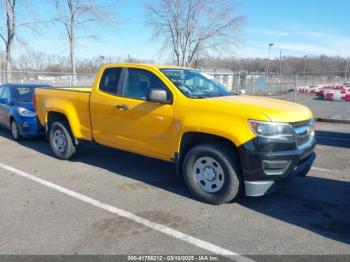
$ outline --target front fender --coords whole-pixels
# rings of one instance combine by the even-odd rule
[[[211,119],[208,115],[204,118],[192,117],[188,117],[180,124],[181,128],[177,136],[178,140],[176,144],[175,152],[179,153],[181,145],[182,139],[186,133],[201,133],[215,136],[220,137],[226,139],[230,141],[237,147],[247,142],[255,137],[255,135],[250,129],[246,120],[237,119],[230,117],[229,119],[225,116],[216,116]]]

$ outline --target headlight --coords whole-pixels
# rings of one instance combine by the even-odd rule
[[[260,137],[264,137],[269,139],[294,142],[293,141],[295,140],[293,127],[290,124],[286,123],[266,122],[251,120],[249,120],[249,124],[252,131],[254,132],[256,136]]]
[[[24,117],[35,117],[36,114],[33,112],[22,107],[19,107],[18,110],[19,115],[23,116]]]

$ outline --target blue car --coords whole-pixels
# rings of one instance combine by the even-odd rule
[[[34,91],[36,87],[51,87],[47,85],[19,84],[7,84],[0,86],[0,125],[11,130],[12,135],[13,139],[18,141],[22,138],[37,137],[42,135],[45,133],[38,123],[35,112],[34,113],[33,97]]]

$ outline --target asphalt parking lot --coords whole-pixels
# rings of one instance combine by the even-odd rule
[[[108,254],[150,255],[165,254],[211,254],[215,251],[227,251],[244,256],[269,254],[280,255],[317,255],[350,254],[350,125],[319,123],[316,125],[318,142],[316,163],[307,177],[295,179],[278,192],[268,196],[256,198],[241,198],[236,202],[219,206],[208,205],[194,200],[180,179],[176,175],[172,164],[106,148],[94,144],[84,143],[78,155],[71,161],[62,161],[54,158],[46,141],[41,139],[25,140],[18,143],[11,140],[9,132],[0,128],[0,254],[64,254],[68,255],[79,254],[93,255]],[[129,212],[124,217],[119,214],[125,211]],[[140,218],[144,219],[145,223],[136,222]],[[147,221],[156,222],[147,226]]]

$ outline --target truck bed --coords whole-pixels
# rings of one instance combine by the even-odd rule
[[[92,140],[90,116],[89,111],[90,96],[92,88],[91,87],[57,88],[37,88],[35,92],[37,109],[36,112],[41,125],[45,126],[48,123],[50,112],[59,112],[66,116],[69,116],[68,122],[75,124],[70,126],[78,127],[71,131],[77,139]]]

